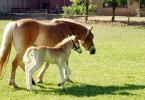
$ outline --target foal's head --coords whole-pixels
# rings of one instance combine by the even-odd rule
[[[71,36],[72,41],[73,45],[72,49],[78,53],[79,55],[82,51],[82,49],[80,47],[79,42],[76,36],[72,35],[74,36]]]

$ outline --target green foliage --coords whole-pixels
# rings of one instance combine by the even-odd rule
[[[104,0],[104,3],[109,3],[111,1],[109,0]]]
[[[62,8],[64,13],[62,14],[66,17],[69,17],[73,15],[74,13],[74,11],[73,7],[70,6],[68,7],[65,6]]]
[[[91,0],[69,0],[72,2],[77,5],[81,4],[79,5],[85,5],[85,3],[89,3],[89,4],[93,1]]]
[[[85,7],[86,1],[89,5],[89,10],[88,8],[89,12],[89,15],[94,15],[97,11],[97,6],[92,4],[92,0],[71,0],[73,4],[71,5],[73,6],[63,7],[64,14],[65,16],[78,15],[84,15],[85,13]]]
[[[97,11],[97,6],[95,5],[90,4],[88,11],[89,9],[89,15],[94,15]]]
[[[104,0],[104,3],[109,3],[113,1],[115,1],[117,4],[118,5],[122,6],[120,5],[126,5],[127,4],[127,0]]]

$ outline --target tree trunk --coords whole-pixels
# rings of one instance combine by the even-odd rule
[[[112,0],[112,17],[111,21],[114,22],[115,20],[115,12],[117,5],[117,4],[116,0]]]
[[[90,3],[86,2],[85,7],[85,20],[87,24],[88,18],[88,8],[89,4]]]
[[[114,22],[115,20],[115,10],[113,9],[112,13],[112,17],[111,21]]]

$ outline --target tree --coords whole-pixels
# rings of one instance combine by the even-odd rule
[[[112,9],[112,17],[111,21],[114,22],[115,18],[115,12],[116,8],[118,5],[121,6],[127,4],[127,0],[104,0],[104,3],[109,3],[111,5]]]
[[[89,7],[89,6],[92,2],[92,0],[70,0],[75,4],[80,5],[84,7],[85,11],[84,13],[85,15],[85,20],[87,24],[88,17],[88,13],[89,9],[88,11]]]
[[[112,6],[112,17],[111,21],[114,22],[115,18],[115,12],[117,5],[117,1],[116,0],[112,0],[111,4]]]
[[[145,0],[141,0],[140,3],[140,8],[143,10],[145,10]]]
[[[75,15],[85,15],[85,19],[87,22],[88,18],[88,14],[89,15],[95,14],[97,10],[97,6],[92,4],[92,0],[71,0],[72,4],[72,6],[67,7],[63,7],[64,14],[68,16]]]

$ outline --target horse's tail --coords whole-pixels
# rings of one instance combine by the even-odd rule
[[[25,63],[29,62],[28,56],[30,52],[36,48],[37,47],[32,46],[28,48],[25,53],[23,57],[23,62]]]
[[[5,68],[8,62],[11,50],[13,39],[14,28],[16,27],[16,22],[10,22],[10,23],[6,25],[3,36],[2,43],[0,51],[0,77],[2,77],[2,72],[3,68]]]

